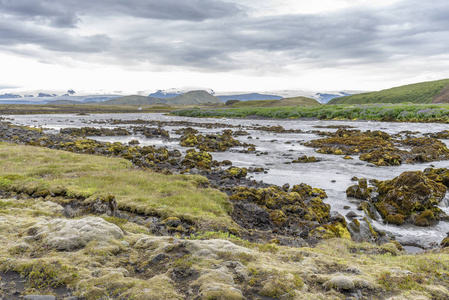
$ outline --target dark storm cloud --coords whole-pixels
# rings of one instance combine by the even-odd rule
[[[0,45],[34,44],[51,51],[100,53],[109,62],[130,66],[137,66],[144,62],[157,65],[194,68],[205,71],[241,69],[250,69],[256,66],[285,66],[300,63],[321,67],[354,64],[382,64],[398,58],[406,59],[433,56],[449,53],[448,43],[444,42],[449,34],[449,1],[441,0],[429,2],[414,0],[403,1],[387,7],[349,9],[332,13],[312,15],[285,15],[257,17],[245,15],[241,7],[228,2],[199,0],[183,1],[168,0],[160,1],[105,1],[36,1],[0,0],[0,9],[9,19],[0,22]],[[100,31],[98,35],[74,35],[72,27],[85,20],[102,20],[104,17],[109,29]],[[19,16],[25,18],[23,22],[18,21]],[[139,22],[134,22],[131,17],[138,18]]]
[[[241,10],[238,5],[231,3],[213,0],[185,0],[181,1],[175,0],[97,0],[93,1],[61,0],[56,1],[50,0],[0,0],[0,12],[6,14],[23,18],[39,23],[55,27],[74,27],[80,22],[85,15],[91,15],[100,17],[105,16],[112,16],[123,15],[147,19],[179,20],[196,21],[201,21],[212,18],[222,18],[232,15],[239,14]]]

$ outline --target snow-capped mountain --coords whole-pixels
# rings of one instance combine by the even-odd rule
[[[59,100],[71,100],[83,102],[98,102],[122,96],[121,92],[117,92],[111,93],[103,91],[76,91],[72,89],[64,90],[52,90],[36,89],[32,90],[28,89],[4,89],[0,91],[0,103],[7,104],[45,104],[52,101]]]

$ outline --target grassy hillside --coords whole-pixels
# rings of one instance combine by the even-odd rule
[[[293,119],[303,118],[332,119],[347,119],[352,120],[356,119],[365,120],[388,121],[411,122],[430,122],[449,123],[449,105],[445,104],[398,104],[368,105],[325,105],[306,107],[295,106],[285,107],[248,107],[221,109],[199,109],[197,108],[172,111],[171,114],[180,116],[197,117],[237,117],[241,118],[249,116],[257,116],[266,118]]]
[[[258,100],[239,102],[235,103],[230,107],[235,108],[241,108],[264,107],[275,107],[298,106],[318,106],[321,104],[314,99],[305,97],[294,97],[290,98],[286,98],[279,100]]]
[[[132,104],[136,105],[153,104],[165,104],[165,101],[162,99],[150,97],[135,95],[129,95],[131,96],[126,96],[113,99],[97,103],[103,105],[125,105]]]
[[[449,86],[449,79],[445,79],[443,80],[433,81],[407,85],[384,90],[359,94],[332,99],[328,104],[358,104],[381,103],[402,103],[406,102],[417,103],[449,103],[449,95],[445,95]]]

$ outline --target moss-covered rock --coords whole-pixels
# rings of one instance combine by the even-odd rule
[[[382,216],[387,222],[395,224],[401,224],[404,222],[413,222],[417,225],[424,226],[429,226],[432,221],[441,219],[445,214],[436,206],[444,199],[447,188],[443,185],[430,179],[422,171],[415,171],[413,172],[405,172],[392,180],[380,182],[377,186],[377,191],[379,194],[379,201],[373,203]]]
[[[368,187],[366,179],[363,178],[358,180],[358,184],[356,185],[351,186],[346,189],[346,194],[348,197],[352,197],[365,200],[369,199],[373,191],[373,187]]]
[[[214,135],[213,134],[203,135],[200,134],[198,135],[190,131],[185,132],[181,137],[180,145],[184,147],[196,147],[201,150],[211,152],[222,152],[227,150],[232,147],[241,146],[255,146],[242,143],[234,138],[231,130],[224,130],[222,134],[218,134]]]
[[[435,168],[427,168],[424,170],[424,174],[430,179],[437,182],[442,184],[446,186],[447,187],[449,187],[449,169],[445,168],[433,169]]]
[[[366,161],[374,164],[380,166],[394,166],[401,165],[403,161],[403,157],[399,154],[405,155],[407,152],[394,147],[390,147],[386,148],[383,148],[376,150],[371,151],[371,152],[360,155],[360,160]]]
[[[242,178],[246,177],[248,172],[247,168],[231,167],[229,169],[225,170],[225,176],[223,177],[234,178]]]
[[[212,159],[212,155],[209,153],[205,151],[199,151],[197,152],[193,149],[189,149],[181,163],[185,166],[189,168],[210,169],[211,167]]]
[[[233,219],[244,228],[263,230],[266,232],[275,232],[279,235],[293,236],[299,233],[304,237],[313,240],[319,240],[337,237],[350,238],[344,217],[340,216],[331,217],[329,205],[323,202],[322,198],[328,197],[323,190],[314,188],[306,184],[299,184],[290,189],[273,186],[266,188],[255,189],[244,187],[235,188],[233,193],[230,197],[231,202],[234,204]]]
[[[322,160],[314,156],[308,156],[304,155],[300,157],[299,157],[291,162],[293,163],[309,163],[318,162]]]

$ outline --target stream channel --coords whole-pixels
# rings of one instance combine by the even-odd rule
[[[240,153],[241,147],[222,152],[211,153],[215,161],[230,160],[236,167],[263,167],[268,172],[247,174],[251,179],[281,186],[286,183],[293,185],[303,183],[325,190],[328,196],[324,201],[331,205],[331,210],[336,211],[344,216],[351,210],[362,216],[362,211],[357,211],[360,201],[346,196],[345,190],[356,183],[350,179],[354,177],[383,180],[392,179],[406,171],[424,170],[429,167],[441,168],[449,166],[449,161],[441,161],[419,164],[404,164],[400,166],[381,167],[359,160],[357,156],[353,156],[353,160],[346,160],[340,155],[317,154],[315,149],[303,146],[302,143],[321,137],[311,131],[321,131],[334,132],[337,128],[325,128],[329,126],[343,125],[363,131],[370,130],[379,130],[392,134],[404,131],[427,133],[437,132],[449,129],[448,124],[424,123],[399,123],[364,121],[283,120],[263,119],[239,119],[195,118],[168,116],[158,113],[135,113],[131,114],[104,114],[82,115],[65,114],[45,115],[11,115],[6,117],[12,124],[46,128],[47,133],[59,133],[60,128],[77,127],[129,128],[139,126],[157,127],[153,125],[124,124],[111,125],[110,120],[150,120],[166,122],[177,121],[185,121],[195,123],[190,125],[202,134],[221,133],[225,128],[204,128],[199,124],[210,123],[218,123],[235,126],[231,130],[246,130],[250,135],[234,137],[242,142],[255,144],[257,153],[266,151],[266,154],[257,156],[253,153]],[[389,225],[382,222],[373,220],[374,227],[394,236],[401,244],[410,245],[405,248],[411,252],[418,252],[422,249],[434,248],[440,243],[449,231],[449,221],[441,221],[430,227],[419,227],[412,225]],[[187,126],[174,123],[163,126],[170,134],[170,141],[159,138],[147,138],[142,135],[88,137],[99,141],[127,143],[131,140],[139,140],[140,145],[153,145],[170,149],[179,149],[182,153],[189,149],[179,146],[179,137],[173,131]],[[279,133],[248,129],[256,126],[280,126],[286,129],[300,129],[304,133]],[[314,156],[322,160],[314,163],[290,163],[302,155]],[[440,206],[449,216],[449,192]],[[441,140],[448,145],[449,140]]]

